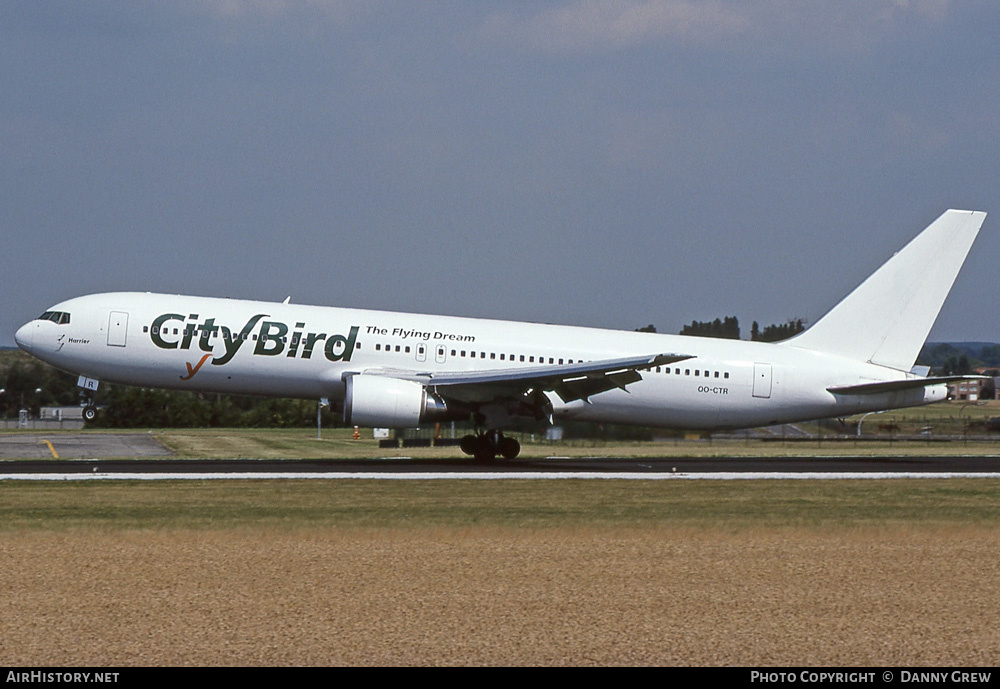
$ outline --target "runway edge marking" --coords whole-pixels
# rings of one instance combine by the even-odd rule
[[[88,474],[0,474],[0,481],[169,480],[281,480],[298,479],[321,480],[559,480],[563,479],[610,480],[847,480],[902,479],[1000,478],[999,473],[971,472],[914,473],[910,472],[847,473],[813,472],[783,473],[718,472],[714,473],[682,473],[656,474],[636,472],[570,472],[566,473],[536,472],[419,473],[409,472],[394,474],[360,472],[356,473],[276,473],[272,472],[148,474],[130,473],[98,473]]]

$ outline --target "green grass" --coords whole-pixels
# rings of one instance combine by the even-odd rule
[[[552,456],[588,457],[735,457],[832,456],[868,456],[975,455],[1000,456],[1000,443],[970,437],[969,441],[937,442],[930,440],[901,441],[895,439],[830,441],[829,437],[803,441],[722,440],[718,439],[702,440],[671,439],[658,442],[587,440],[551,442],[516,434],[522,445],[521,458],[538,458]],[[183,458],[258,458],[355,459],[405,456],[432,459],[465,457],[457,447],[401,448],[381,449],[368,431],[362,431],[362,439],[354,440],[349,429],[324,430],[322,439],[317,439],[315,429],[278,429],[256,430],[234,429],[178,429],[153,432],[157,439]]]
[[[889,431],[878,427],[893,424],[899,426],[898,434],[909,434],[918,433],[927,426],[934,434],[960,435],[968,433],[970,438],[984,435],[983,424],[992,417],[1000,417],[1000,400],[976,402],[943,402],[923,407],[894,410],[866,415],[862,425],[863,432],[867,435],[887,436]],[[859,414],[846,420],[846,425],[848,433],[855,433],[858,421],[862,418]]]
[[[1000,442],[979,433],[949,441],[934,440],[934,436],[901,440],[897,438],[832,439],[828,436],[803,440],[668,439],[660,441],[622,441],[591,439],[548,442],[538,437],[533,443],[530,435],[515,434],[522,444],[521,458],[539,458],[552,456],[641,458],[646,457],[687,457],[914,456],[938,455],[949,456],[971,455],[1000,457]],[[350,429],[325,429],[318,440],[315,429],[248,429],[214,428],[213,429],[107,430],[81,431],[86,434],[150,434],[182,458],[213,459],[244,458],[267,459],[371,459],[403,456],[428,459],[465,458],[458,447],[398,448],[381,449],[368,430],[363,430],[361,439],[354,440]],[[0,435],[32,434],[45,436],[58,446],[58,435],[82,433],[78,431],[0,429]]]
[[[350,528],[498,527],[577,528],[604,527],[705,527],[731,529],[829,526],[850,527],[979,525],[1000,526],[1000,479],[927,479],[919,480],[796,481],[766,480],[742,481],[623,481],[589,480],[528,481],[376,481],[360,480],[160,481],[0,482],[0,531],[101,529]]]

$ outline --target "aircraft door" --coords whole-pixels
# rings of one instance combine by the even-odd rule
[[[772,380],[772,368],[770,364],[762,363],[754,363],[753,397],[762,398],[770,398],[771,394]]]
[[[416,360],[420,362],[426,361],[427,349],[426,344],[421,343],[416,346]]]
[[[440,344],[436,346],[435,361],[438,363],[444,363],[446,359],[447,351],[445,345]]]
[[[126,346],[126,337],[128,318],[127,312],[112,311],[109,318],[108,337],[108,345],[122,347]]]

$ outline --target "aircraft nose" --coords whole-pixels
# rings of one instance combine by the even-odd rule
[[[20,327],[15,334],[15,342],[20,348],[26,351],[30,351],[32,344],[32,339],[34,328],[31,322]]]

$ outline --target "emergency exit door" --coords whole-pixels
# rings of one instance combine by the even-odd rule
[[[772,368],[770,364],[762,363],[754,363],[753,397],[762,398],[769,398],[771,394],[772,378]]]

